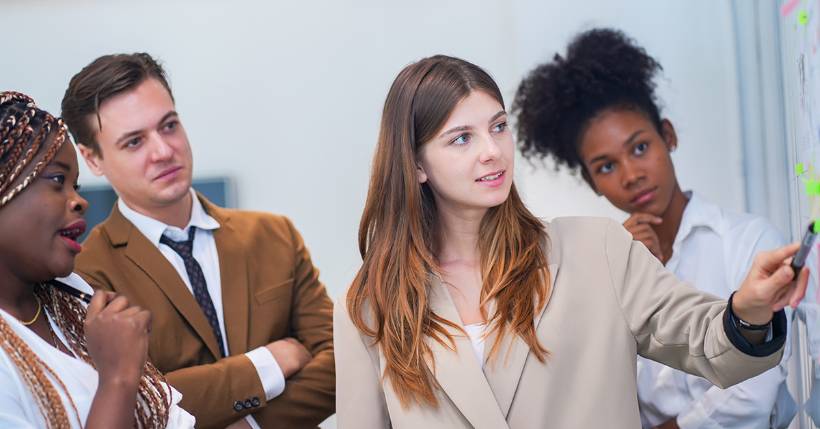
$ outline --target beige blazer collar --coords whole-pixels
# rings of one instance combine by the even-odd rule
[[[499,355],[488,361],[488,354],[496,337],[494,333],[485,338],[484,371],[473,354],[471,340],[462,333],[450,328],[455,341],[456,352],[431,339],[427,340],[432,351],[435,366],[434,373],[439,385],[474,428],[507,428],[506,418],[519,383],[525,362],[529,354],[529,346],[516,335],[506,335],[502,341]],[[440,316],[458,325],[463,325],[448,291],[437,276],[431,274],[431,310]],[[550,275],[550,285],[547,303],[542,311],[536,314],[534,322],[537,328],[551,296],[559,266],[557,262],[549,265]],[[492,304],[488,311],[496,310]]]

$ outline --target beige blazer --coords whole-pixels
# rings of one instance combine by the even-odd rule
[[[396,427],[412,429],[461,428],[554,428],[569,429],[592,428],[640,428],[636,389],[636,358],[638,354],[703,377],[724,388],[765,371],[779,363],[783,347],[768,357],[752,357],[735,348],[727,336],[722,323],[726,302],[678,281],[641,243],[634,241],[619,223],[597,218],[559,218],[547,225],[551,294],[547,306],[534,320],[539,340],[551,353],[542,365],[519,338],[507,336],[498,358],[487,361],[486,346],[483,372],[467,337],[453,330],[457,351],[450,351],[434,341],[428,341],[433,351],[439,408],[401,406],[389,381],[383,381],[383,356],[369,337],[363,336],[352,324],[343,299],[335,306],[334,329],[337,383],[337,420],[339,429]],[[459,316],[447,290],[431,275],[431,307],[438,315],[460,324]],[[493,336],[486,339],[488,345],[495,341]]]

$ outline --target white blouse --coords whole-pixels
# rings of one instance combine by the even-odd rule
[[[484,323],[477,323],[473,324],[464,325],[464,329],[471,341],[474,352],[478,360],[480,366],[483,368],[484,364],[483,358],[485,337],[484,339],[486,324]]]
[[[98,384],[98,374],[93,367],[80,359],[70,357],[47,342],[8,313],[0,309],[0,315],[12,329],[44,363],[52,369],[69,392],[79,414],[80,421],[84,427]],[[35,398],[10,358],[4,351],[0,350],[0,428],[40,428],[46,425]],[[178,406],[183,395],[167,384],[172,403],[166,428],[194,428],[195,418]],[[51,380],[60,395],[72,429],[80,429],[69,399],[51,375],[47,375]],[[92,295],[94,291],[76,273],[59,280]],[[49,318],[53,330],[63,344],[68,344],[65,337],[53,320]]]
[[[771,412],[776,403],[793,401],[785,388],[786,368],[790,347],[788,340],[781,365],[724,390],[703,378],[688,374],[639,356],[637,370],[638,395],[643,427],[650,428],[675,417],[680,428],[685,429],[709,428],[738,429],[769,428]],[[689,199],[673,244],[673,254],[665,266],[680,278],[701,290],[723,298],[728,298],[734,290],[742,284],[757,253],[773,249],[785,244],[777,231],[766,219],[751,215],[731,212],[700,198],[695,193],[687,193]]]

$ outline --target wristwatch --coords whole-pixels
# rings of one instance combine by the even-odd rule
[[[728,307],[731,317],[735,323],[737,328],[749,331],[755,331],[759,332],[764,331],[768,331],[772,326],[772,320],[765,324],[753,324],[742,319],[737,316],[734,312],[732,306],[732,300],[734,293],[733,292],[728,301]]]

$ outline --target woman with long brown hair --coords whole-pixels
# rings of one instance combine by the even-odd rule
[[[83,215],[88,203],[77,193],[78,165],[76,155],[61,120],[38,108],[30,97],[16,92],[0,92],[0,277],[0,428],[193,428],[194,418],[176,405],[182,396],[163,382],[164,378],[147,360],[147,346],[150,327],[150,313],[129,303],[124,297],[106,292],[95,293],[78,275],[72,273],[75,257],[82,249],[76,240],[85,230]],[[87,306],[83,299],[93,296]]]
[[[799,303],[805,291],[807,272],[792,282],[794,272],[783,262],[798,249],[794,244],[759,256],[739,291],[727,302],[683,285],[616,222],[592,218],[565,218],[543,223],[526,209],[513,184],[514,146],[501,93],[492,78],[479,67],[454,57],[434,56],[407,66],[395,79],[386,100],[359,237],[363,263],[344,299],[336,306],[334,339],[336,358],[338,427],[342,428],[402,427],[413,428],[571,428],[592,427],[633,428],[639,426],[635,379],[636,355],[641,354],[727,387],[777,364],[787,332],[782,307]]]

